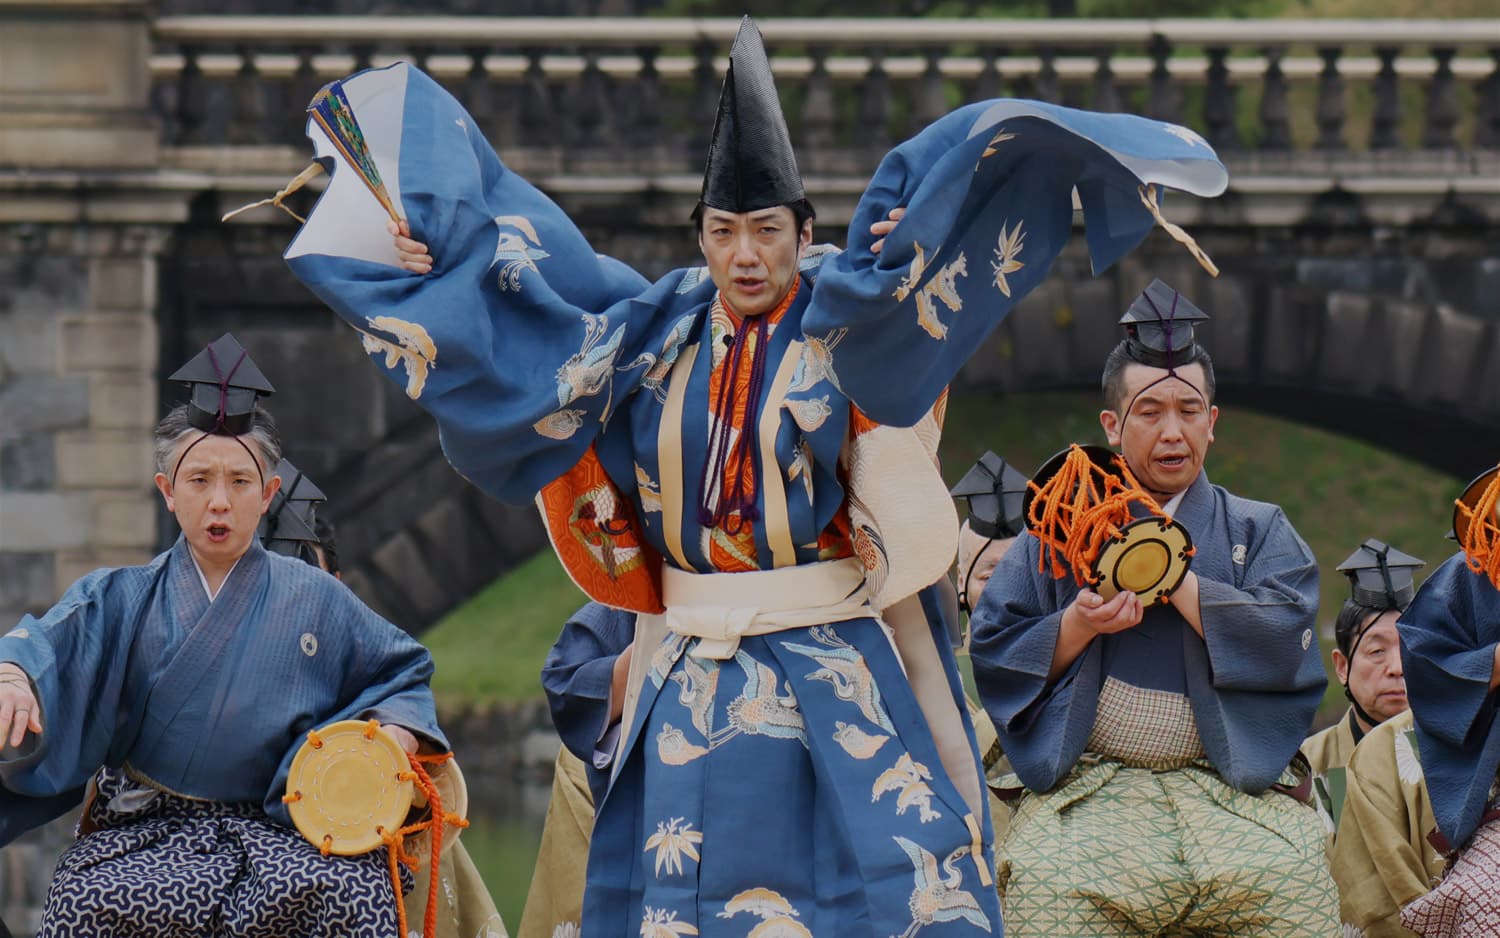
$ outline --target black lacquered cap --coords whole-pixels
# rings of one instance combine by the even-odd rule
[[[1404,609],[1412,600],[1415,590],[1414,577],[1415,571],[1425,565],[1424,561],[1401,552],[1374,538],[1367,540],[1336,569],[1349,577],[1353,601],[1375,608]]]
[[[317,544],[320,540],[315,530],[317,504],[326,501],[326,495],[308,478],[289,461],[283,458],[276,468],[276,475],[283,481],[261,521],[260,535],[266,549],[291,556],[297,556],[303,543]]]
[[[1019,535],[1024,529],[1023,503],[1027,489],[1028,478],[994,453],[987,451],[949,492],[952,496],[966,498],[968,505],[968,518],[971,529],[982,536],[993,538],[1006,538]]]
[[[169,381],[186,383],[191,389],[188,420],[193,426],[210,433],[222,433],[238,436],[252,429],[256,402],[259,398],[272,396],[274,388],[235,338],[226,332],[169,377]]]
[[[1125,326],[1127,351],[1133,360],[1149,366],[1168,369],[1195,361],[1200,351],[1196,344],[1194,325],[1208,319],[1207,315],[1165,282],[1155,279],[1134,301],[1118,322]]]

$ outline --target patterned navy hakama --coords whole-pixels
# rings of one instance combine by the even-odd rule
[[[62,855],[49,890],[38,938],[161,938],[168,935],[216,938],[390,938],[397,928],[396,903],[384,850],[355,857],[324,856],[294,830],[272,822],[258,804],[197,801],[172,795],[131,780],[123,771],[105,769],[96,778],[98,792],[86,815],[98,829],[82,837]],[[404,874],[404,889],[410,886],[410,874]]]

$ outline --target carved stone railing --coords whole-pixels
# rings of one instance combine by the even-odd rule
[[[774,19],[761,22],[795,138],[812,172],[866,172],[888,146],[963,101],[1013,94],[1103,110],[1127,110],[1186,123],[1222,150],[1274,169],[1286,156],[1336,159],[1354,153],[1387,166],[1434,158],[1451,171],[1475,173],[1466,160],[1500,151],[1500,20],[1084,20]],[[646,18],[204,17],[158,19],[152,68],[165,142],[170,145],[293,144],[304,148],[302,106],[324,82],[359,68],[405,58],[425,67],[460,98],[502,151],[550,151],[557,170],[607,166],[616,171],[697,173],[736,23],[732,20]]]

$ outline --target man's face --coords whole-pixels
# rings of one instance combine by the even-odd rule
[[[970,609],[975,608],[995,568],[1014,542],[1014,538],[991,539],[973,531],[966,520],[960,530],[957,561],[958,587],[961,600]]]
[[[175,482],[166,474],[156,473],[155,480],[169,510],[174,514],[189,544],[202,563],[229,566],[244,554],[254,538],[259,521],[280,485],[280,479],[271,473],[263,484],[256,461],[240,442],[228,436],[212,435],[193,446],[196,435],[190,435],[174,451],[172,465],[176,466]]]
[[[1400,612],[1389,610],[1380,614],[1366,629],[1355,647],[1352,662],[1336,649],[1333,654],[1335,669],[1342,684],[1346,680],[1351,693],[1364,711],[1377,720],[1384,721],[1407,710],[1408,706],[1396,624]]]
[[[1168,371],[1131,362],[1123,372],[1125,391],[1113,410],[1102,411],[1099,418],[1110,444],[1120,449],[1132,473],[1146,490],[1162,503],[1189,487],[1199,474],[1211,441],[1218,412],[1200,393],[1206,378],[1201,362],[1176,369],[1176,376],[1168,377]]]
[[[699,243],[716,286],[733,311],[742,316],[758,315],[774,310],[791,287],[797,274],[801,252],[811,243],[812,227],[810,219],[798,229],[792,210],[784,205],[747,213],[735,213],[709,208],[705,210],[699,232]]]

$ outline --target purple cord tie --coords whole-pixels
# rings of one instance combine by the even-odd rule
[[[766,366],[767,317],[762,315],[742,320],[731,341],[713,413],[718,418],[700,479],[700,491],[696,514],[699,525],[706,528],[721,527],[729,534],[736,535],[743,529],[743,522],[760,520],[753,497],[747,492],[747,478],[754,467],[755,451],[751,444],[754,436],[750,429],[756,426]],[[738,438],[731,448],[734,389],[746,350],[753,338],[756,346],[748,380],[745,423]],[[730,464],[737,468],[733,489],[721,492],[717,506],[710,506],[711,480],[722,479]],[[730,518],[737,513],[739,517],[730,528]]]

